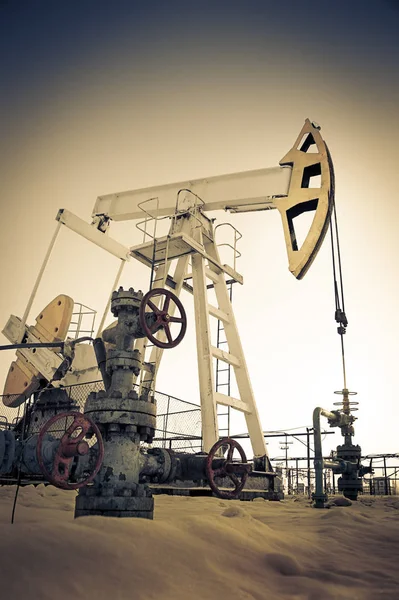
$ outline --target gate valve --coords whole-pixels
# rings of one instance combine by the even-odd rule
[[[36,450],[38,463],[45,478],[56,487],[69,490],[82,488],[92,481],[100,469],[104,454],[104,448],[101,434],[96,424],[86,416],[77,412],[66,412],[54,416],[48,420],[39,433]],[[47,468],[43,450],[48,435],[51,441],[61,435],[53,460],[51,472]],[[83,468],[82,474],[79,479],[79,458],[89,455],[87,468]],[[94,434],[96,439],[96,448],[92,441],[90,445],[86,440],[92,440]]]
[[[243,489],[249,474],[252,470],[252,466],[247,461],[245,453],[243,449],[237,441],[231,438],[224,438],[215,443],[212,447],[208,455],[206,465],[206,473],[210,487],[217,497],[224,499],[232,499],[237,498],[239,494]],[[220,489],[215,482],[215,477],[222,478],[227,477],[234,483],[234,489],[230,490]],[[223,459],[216,456],[218,449],[227,446],[227,458]],[[237,462],[233,461],[233,456],[234,450],[237,450],[241,458],[241,462]],[[214,468],[214,461],[216,464]]]
[[[139,314],[140,324],[147,338],[156,346],[160,348],[167,349],[176,347],[182,340],[185,334],[187,326],[187,320],[184,308],[177,296],[170,291],[163,288],[156,288],[146,293],[141,302]],[[173,323],[180,324],[180,331],[174,339],[171,332],[171,326]],[[179,312],[179,316],[173,316],[169,314],[171,302],[175,304]],[[168,341],[162,341],[156,338],[154,334],[162,329]],[[161,299],[160,304],[162,308],[157,306],[153,301],[156,297]],[[151,314],[156,318],[152,322],[147,318]],[[151,312],[145,310],[149,308]]]

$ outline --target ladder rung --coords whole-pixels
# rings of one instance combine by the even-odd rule
[[[211,315],[215,317],[220,321],[228,323],[230,322],[230,319],[228,314],[216,307],[210,304],[208,304],[208,311]]]
[[[212,346],[211,347],[211,351],[213,356],[219,360],[221,360],[236,367],[241,367],[240,362],[238,358],[231,354],[227,352],[225,352],[219,348]]]
[[[226,406],[230,406],[245,413],[251,414],[251,410],[247,403],[244,402],[240,399],[225,395],[219,392],[215,392],[214,396],[216,403]]]
[[[218,283],[219,281],[219,275],[213,271],[208,267],[206,267],[205,270],[205,275],[215,283]]]

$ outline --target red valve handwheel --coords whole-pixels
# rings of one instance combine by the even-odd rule
[[[39,433],[36,450],[38,463],[43,474],[48,481],[56,487],[69,490],[82,488],[94,479],[101,467],[104,455],[104,447],[101,434],[96,424],[84,414],[77,412],[66,412],[54,416],[47,421]],[[97,441],[97,457],[89,475],[85,476],[83,480],[77,482],[73,481],[68,481],[72,474],[75,459],[91,452],[88,442],[84,439],[89,434],[95,434]],[[53,437],[61,434],[59,444],[54,458],[51,473],[46,467],[43,455],[43,442],[47,433]],[[53,427],[60,420],[60,425],[56,428]],[[68,421],[72,418],[72,423],[67,427]],[[76,436],[72,435],[80,429]],[[61,424],[64,419],[64,425]]]
[[[174,348],[181,342],[185,334],[187,326],[187,320],[185,311],[181,302],[177,296],[170,291],[162,288],[156,288],[146,293],[142,300],[139,313],[141,326],[147,337],[155,346],[165,349]],[[171,323],[176,323],[181,324],[180,333],[173,339],[170,327]],[[180,313],[180,316],[173,316],[169,315],[169,309],[171,300],[175,304]],[[156,319],[152,324],[148,325],[145,315],[152,314],[146,311],[146,308],[150,308]],[[164,331],[167,341],[165,342],[160,340],[155,337],[155,333],[161,329]],[[155,305],[152,299],[158,297],[164,297],[163,302],[161,301],[162,308]]]
[[[249,473],[252,467],[247,463],[245,452],[238,442],[230,438],[224,438],[215,443],[208,454],[206,466],[206,472],[209,483],[212,490],[219,498],[228,499],[232,499],[237,498],[244,487]],[[215,477],[229,477],[234,485],[234,490],[223,490],[219,488],[215,482]],[[223,446],[228,446],[227,457],[220,467],[213,468],[213,461],[218,460],[217,451]],[[241,462],[233,462],[233,455],[235,448],[241,457]],[[219,461],[224,460],[221,457]]]

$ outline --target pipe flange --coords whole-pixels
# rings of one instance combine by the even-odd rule
[[[124,290],[121,286],[118,291],[114,291],[112,295],[111,302],[111,311],[116,318],[120,310],[134,311],[139,309],[143,295],[142,291],[140,290],[136,292],[132,287],[128,290]]]
[[[176,476],[178,465],[178,460],[173,450],[169,449],[161,449],[164,460],[163,470],[163,474],[159,481],[161,483],[174,480]]]
[[[113,350],[109,350],[107,359],[106,364],[106,372],[111,375],[113,371],[119,368],[124,369],[130,369],[135,372],[135,371],[139,371],[136,374],[140,371],[141,365],[141,359],[139,351],[135,350],[131,351]]]
[[[134,400],[130,398],[107,397],[103,398],[91,399],[86,402],[85,413],[108,411],[113,411],[139,413],[156,417],[156,406],[150,402],[141,400]]]
[[[113,424],[137,426],[138,428],[143,427],[149,428],[152,430],[156,430],[156,417],[152,415],[122,410],[98,410],[88,411],[86,410],[84,414],[88,415],[97,424],[109,425]]]
[[[119,358],[108,359],[107,361],[106,370],[107,374],[112,375],[113,372],[118,369],[123,369],[130,370],[137,376],[140,371],[140,362],[133,358],[129,357],[117,357]]]
[[[150,479],[155,483],[163,483],[173,481],[176,476],[178,465],[178,459],[173,450],[164,448],[151,448],[147,450],[147,454],[155,456],[158,464],[159,464],[159,469],[156,475],[150,476]]]
[[[131,350],[109,349],[107,353],[107,361],[112,360],[119,358],[124,358],[134,360],[141,365],[141,352],[137,349]]]

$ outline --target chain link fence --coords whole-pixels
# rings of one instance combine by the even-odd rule
[[[198,405],[174,397],[160,392],[154,392],[157,409],[156,432],[152,446],[169,448],[177,451],[196,452],[201,451],[201,411]],[[98,381],[61,387],[76,407],[66,408],[64,404],[55,405],[61,411],[75,409],[83,412],[86,399],[91,392],[97,392],[104,389],[103,381]],[[14,429],[23,417],[26,402],[15,408],[4,405],[4,399],[8,405],[13,398],[1,396],[0,411],[0,429]],[[27,397],[28,404],[33,401],[31,397]],[[44,421],[40,420],[40,425],[44,425]]]

